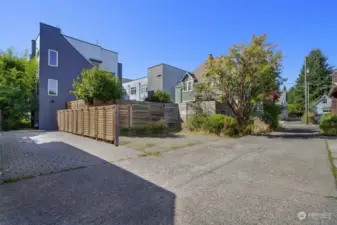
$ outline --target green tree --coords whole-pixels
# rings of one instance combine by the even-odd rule
[[[328,64],[328,58],[324,55],[320,49],[313,49],[309,54],[306,59],[307,69],[308,70],[307,77],[307,82],[310,83],[310,93],[309,98],[310,102],[314,101],[314,100],[319,98],[323,95],[328,93],[330,89],[331,85],[331,75],[333,71],[333,67]],[[303,65],[299,76],[296,81],[295,92],[295,98],[294,103],[297,105],[295,106],[303,112],[305,108],[305,103],[304,99],[305,94],[304,81],[304,65]]]
[[[296,95],[296,91],[295,87],[291,87],[287,93],[287,102],[288,104],[292,104],[295,103]]]
[[[150,97],[146,98],[146,101],[157,102],[163,103],[167,103],[171,102],[171,98],[169,93],[168,93],[164,91],[158,90]]]
[[[101,68],[92,67],[92,68],[83,70],[80,76],[79,75],[73,83],[74,90],[70,91],[70,93],[74,94],[77,99],[83,99],[91,103],[92,103],[94,99],[105,101],[110,101],[111,99],[114,103],[117,99],[121,99],[123,95],[122,90],[119,79],[111,73],[105,71]]]
[[[0,106],[4,119],[4,129],[13,129],[20,128],[22,121],[31,119],[30,116],[35,107],[36,91],[37,63],[35,59],[28,60],[28,55],[19,56],[14,54],[12,49],[8,49],[7,51],[0,54]]]
[[[205,76],[206,82],[202,86],[208,87],[209,92],[213,92],[216,99],[223,103],[227,103],[232,110],[239,123],[242,124],[249,120],[257,104],[265,100],[273,90],[277,90],[283,80],[280,75],[281,69],[281,52],[275,50],[275,45],[266,42],[267,35],[253,36],[249,45],[242,44],[233,46],[230,50],[228,55],[222,55],[215,59],[210,56],[206,63],[206,69]]]

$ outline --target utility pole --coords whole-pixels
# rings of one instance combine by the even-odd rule
[[[308,118],[309,109],[310,105],[310,83],[307,83],[308,85],[307,89],[308,87],[307,99],[307,107],[308,105],[307,118]]]
[[[308,104],[307,89],[307,75],[306,60],[306,56],[305,59],[305,64],[304,79],[305,85],[304,83],[305,89],[305,108],[306,120],[306,124],[308,124]]]

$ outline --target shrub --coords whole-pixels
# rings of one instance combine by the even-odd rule
[[[333,116],[328,114],[324,115],[322,115],[321,120],[319,126],[323,133],[329,135],[337,135],[337,116]]]
[[[207,118],[206,115],[202,114],[194,114],[196,115],[188,116],[188,117],[186,125],[187,130],[192,131],[200,131],[203,126],[204,120]]]
[[[262,120],[258,119],[254,119],[253,123],[252,132],[250,133],[255,134],[260,134],[267,133],[271,131],[271,125],[267,124]]]
[[[166,123],[164,120],[161,120],[153,122],[143,125],[136,126],[131,128],[121,129],[121,133],[122,135],[133,136],[148,136],[165,134],[169,133],[169,131]]]
[[[27,129],[31,128],[31,121],[26,119],[18,120],[20,119],[4,119],[3,122],[2,126],[3,130],[7,131],[10,130]]]
[[[223,130],[224,124],[224,120],[225,116],[221,114],[213,114],[205,118],[203,123],[202,128],[205,132],[211,133],[215,133],[218,134]]]
[[[122,95],[122,90],[119,79],[115,76],[110,73],[105,71],[101,68],[92,67],[88,69],[83,69],[80,76],[79,75],[73,83],[74,90],[71,90],[70,93],[74,94],[77,99],[83,99],[91,103],[92,103],[94,99],[105,101],[116,100],[122,98],[123,94]]]
[[[276,129],[278,126],[280,111],[281,111],[279,106],[274,103],[275,102],[267,101],[269,102],[264,102],[264,114],[262,118],[262,119],[265,123],[270,125],[272,129]]]
[[[232,117],[228,116],[224,116],[223,122],[224,121],[223,127],[223,131],[222,129],[223,134],[230,136],[234,136],[238,134],[238,123],[236,119]]]
[[[315,114],[313,112],[309,112],[308,117],[308,123],[310,124],[314,124],[315,122]],[[301,122],[303,123],[306,123],[306,114],[305,112],[301,118]]]
[[[158,90],[151,96],[146,98],[146,101],[154,102],[167,103],[171,102],[171,98],[169,93],[168,93],[164,91]]]

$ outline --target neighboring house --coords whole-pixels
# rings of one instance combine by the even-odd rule
[[[180,103],[193,101],[195,100],[193,88],[194,84],[198,81],[197,80],[193,73],[191,73],[187,72],[178,83],[175,88],[175,103]]]
[[[148,95],[152,95],[155,91],[159,90],[168,92],[171,96],[171,100],[174,101],[175,99],[175,87],[176,85],[182,78],[187,72],[187,71],[163,63],[163,64],[156,65],[149,68],[148,69],[148,73],[147,77],[148,79]]]
[[[142,77],[144,78],[141,78],[133,80],[129,80],[123,83],[122,86],[123,84],[124,99],[135,100],[140,101],[144,101],[148,95],[148,78],[146,77]]]
[[[201,83],[205,82],[204,75],[206,68],[206,61],[205,61],[195,69],[193,73],[187,72],[184,75],[176,84],[175,89],[175,103],[181,103],[186,102],[193,101],[195,100],[194,93],[194,85],[197,83]],[[208,57],[212,57],[211,53]]]
[[[286,101],[287,97],[286,98],[287,91],[285,90],[278,92],[279,97],[276,103],[278,105],[281,107],[281,113],[282,117],[284,120],[288,119],[287,106],[287,99]]]
[[[98,45],[86,42],[63,34],[60,29],[46,24],[40,23],[39,35],[37,36],[36,40],[32,40],[32,57],[36,57],[38,62],[38,85],[37,89],[38,101],[38,110],[33,113],[34,122],[38,125],[39,129],[48,130],[53,130],[57,129],[56,120],[56,111],[65,108],[65,103],[75,99],[75,96],[68,93],[72,88],[73,81],[79,76],[84,68],[89,68],[95,66],[100,66],[106,71],[110,72],[122,81],[122,64],[118,62],[118,53],[105,49]]]
[[[312,110],[318,115],[325,114],[329,113],[331,109],[332,100],[328,95],[324,95],[319,99],[318,99],[316,103],[312,106]]]

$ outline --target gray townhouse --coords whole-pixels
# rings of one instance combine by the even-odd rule
[[[164,91],[169,93],[171,97],[172,102],[174,102],[175,96],[175,86],[178,81],[182,79],[182,77],[188,72],[184,70],[167,64],[162,63],[154,66],[149,67],[147,71],[147,76],[135,79],[129,79],[123,78],[123,85],[122,83],[124,94],[124,99],[143,101],[149,96],[158,90]]]
[[[176,85],[183,77],[188,71],[163,63],[148,68],[147,76],[148,78],[148,96],[152,95],[155,91],[159,90],[168,92],[170,94],[172,102],[174,102],[175,98],[175,87]]]
[[[37,110],[31,114],[35,124],[42,130],[57,130],[56,115],[57,110],[64,109],[67,102],[75,99],[75,96],[69,93],[72,89],[72,84],[75,78],[80,75],[84,68],[96,67],[100,66],[106,71],[111,72],[114,76],[118,76],[122,81],[122,64],[118,62],[118,53],[104,48],[99,45],[80,40],[67,35],[63,34],[60,28],[51,26],[40,22],[39,33],[36,39],[32,41],[32,52],[31,57],[36,57],[38,64],[38,78],[37,97],[38,95]]]

